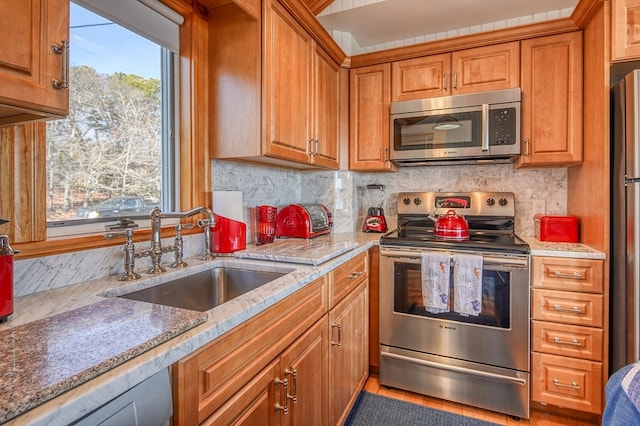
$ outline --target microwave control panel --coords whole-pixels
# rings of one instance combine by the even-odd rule
[[[489,122],[490,131],[489,144],[492,145],[512,145],[516,143],[516,128],[517,114],[515,108],[511,107],[512,108],[502,108],[488,111],[490,119]]]

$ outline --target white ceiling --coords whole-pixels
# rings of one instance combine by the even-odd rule
[[[548,20],[562,18],[570,16],[578,0],[336,0],[318,15],[318,19],[348,55],[352,55],[418,43]]]

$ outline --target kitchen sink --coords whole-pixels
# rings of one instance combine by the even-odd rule
[[[205,311],[235,298],[287,274],[280,272],[261,271],[226,267],[218,267],[190,275],[148,288],[119,296],[119,297],[198,311]]]

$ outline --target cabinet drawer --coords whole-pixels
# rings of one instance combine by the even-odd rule
[[[543,354],[532,352],[532,400],[581,411],[600,414],[602,409],[602,363],[560,356]]]
[[[368,279],[368,272],[367,251],[350,260],[333,271],[329,287],[329,308],[333,307],[338,303],[364,280]]]
[[[532,319],[564,323],[568,324],[583,325],[597,327],[603,327],[603,296],[595,294],[561,291],[537,289],[532,289],[532,304],[531,309],[532,315]]]
[[[552,289],[598,293],[603,293],[603,261],[591,259],[575,259],[556,257],[542,257],[532,256],[533,272],[532,286]]]
[[[602,362],[603,334],[603,330],[598,328],[587,327],[562,324],[539,321],[532,321],[532,351],[568,356]]]

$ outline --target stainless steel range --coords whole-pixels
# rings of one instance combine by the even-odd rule
[[[529,246],[515,235],[515,202],[513,193],[496,192],[444,193],[424,192],[398,193],[398,229],[383,236],[380,241],[380,380],[381,384],[525,418],[529,418],[529,334]],[[468,223],[469,239],[446,239],[434,235],[434,214],[462,215]]]

